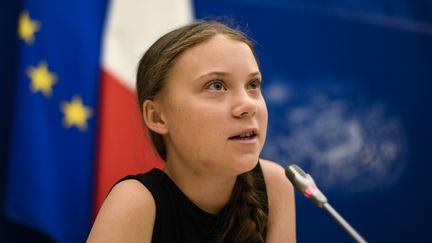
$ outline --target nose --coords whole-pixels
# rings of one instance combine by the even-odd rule
[[[232,115],[237,118],[249,117],[253,117],[256,113],[258,108],[258,100],[254,97],[247,93],[247,91],[243,91],[243,92],[235,94],[233,100],[234,98],[234,104],[232,110]]]

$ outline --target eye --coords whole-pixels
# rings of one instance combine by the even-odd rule
[[[261,86],[261,82],[258,80],[254,80],[252,81],[248,84],[248,87],[251,89],[259,89]]]
[[[217,91],[226,90],[226,88],[223,82],[219,80],[214,80],[216,81],[211,81],[207,86],[206,84],[206,88],[209,89]]]

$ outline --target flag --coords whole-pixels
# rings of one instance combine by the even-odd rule
[[[135,79],[136,69],[140,58],[148,47],[162,35],[173,28],[186,24],[192,19],[192,8],[189,0],[164,0],[160,1],[119,0],[112,1],[109,11],[103,45],[101,95],[100,111],[101,121],[100,125],[96,191],[96,210],[100,206],[112,185],[126,174],[137,173],[148,170],[153,166],[162,167],[162,162],[149,145],[149,140],[144,131],[135,93]]]
[[[174,26],[183,24],[190,19],[190,4],[186,1],[167,0],[150,2],[137,0],[107,1],[100,0],[90,1],[79,0],[65,1],[42,0],[25,2],[19,18],[18,35],[20,39],[20,62],[11,136],[5,202],[5,213],[11,219],[45,233],[57,242],[84,242],[90,230],[92,218],[112,185],[116,180],[128,174],[141,172],[154,166],[161,166],[160,161],[151,149],[140,120],[132,86],[133,78],[138,58],[156,37]],[[177,19],[174,14],[185,15]]]

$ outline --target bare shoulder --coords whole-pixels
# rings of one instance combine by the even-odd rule
[[[88,238],[87,242],[150,242],[152,237],[153,227],[155,219],[156,209],[154,198],[148,189],[138,181],[134,180],[126,180],[117,184],[111,191],[105,200],[98,214]]]
[[[269,215],[268,232],[266,242],[296,242],[295,213],[295,203],[293,187],[291,183],[286,177],[284,168],[272,161],[260,159],[260,164],[262,168],[266,185],[269,202]]]
[[[288,194],[293,194],[293,187],[290,181],[286,177],[284,168],[278,164],[272,161],[260,159],[260,164],[263,171],[264,176],[269,196],[280,196]]]
[[[263,173],[268,176],[274,179],[278,180],[285,179],[285,173],[283,167],[278,164],[275,162],[269,160],[261,159],[260,160],[260,164],[263,170]]]

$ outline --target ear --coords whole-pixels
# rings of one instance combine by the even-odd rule
[[[149,129],[161,135],[167,134],[168,133],[168,129],[165,120],[164,120],[160,110],[159,104],[157,102],[150,100],[145,100],[143,104],[143,118],[146,125]]]

